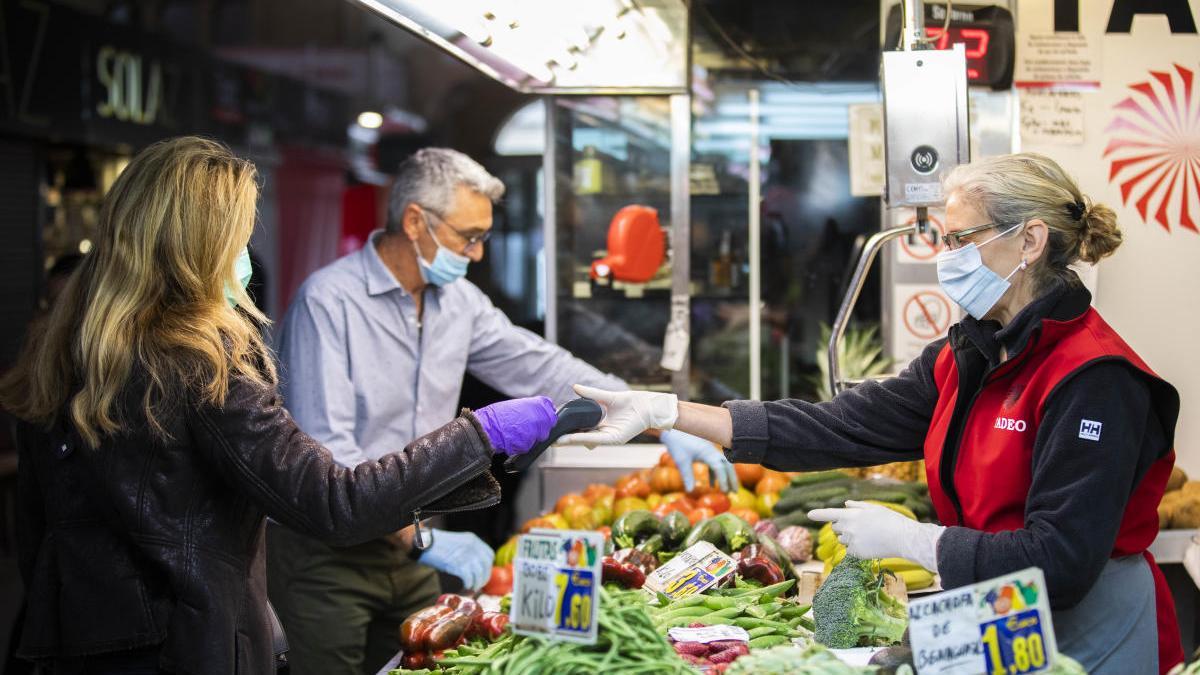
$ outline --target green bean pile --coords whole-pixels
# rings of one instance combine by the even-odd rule
[[[630,675],[659,673],[683,675],[694,673],[690,666],[678,657],[663,635],[657,632],[644,604],[634,601],[632,596],[617,596],[602,588],[597,644],[589,645],[551,641],[541,638],[509,634],[485,646],[481,643],[467,644],[448,652],[438,661],[439,671],[393,670],[390,675],[431,675],[438,672],[456,675],[538,675],[552,672],[556,675],[591,675],[608,671]]]

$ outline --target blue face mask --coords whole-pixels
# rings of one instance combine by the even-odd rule
[[[1008,279],[1027,266],[1025,260],[1006,277],[1002,278],[982,263],[979,248],[1021,227],[1022,223],[1000,233],[980,244],[969,243],[957,249],[944,251],[938,255],[936,262],[939,282],[945,293],[974,318],[981,321],[1010,287]]]
[[[420,253],[419,247],[413,242],[422,276],[427,283],[439,286],[445,286],[465,276],[470,260],[465,256],[455,253],[441,245],[426,219],[427,230],[435,243],[437,250],[432,263],[427,262]]]
[[[252,269],[251,260],[249,255],[248,248],[244,247],[236,260],[234,269],[243,290],[247,288],[252,275]],[[238,303],[237,297],[232,289],[227,284],[224,291],[227,301],[231,307],[236,307]]]

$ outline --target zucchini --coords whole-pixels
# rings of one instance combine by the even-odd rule
[[[662,524],[658,517],[646,510],[635,510],[624,514],[613,523],[612,530],[612,539],[619,548],[631,548],[652,535],[661,533]]]
[[[675,548],[684,541],[691,529],[691,525],[687,517],[682,513],[675,511],[668,514],[662,521],[663,533],[666,545],[671,548]]]
[[[774,506],[774,513],[789,513],[805,507],[805,505],[815,502],[820,503],[832,498],[840,496],[844,499],[852,493],[848,486],[835,486],[826,487],[822,485],[820,489],[798,490],[790,490],[784,492]]]
[[[854,495],[854,498],[860,500],[870,500],[898,504],[903,504],[913,496],[906,491],[900,490],[869,489],[860,491]]]
[[[757,541],[756,535],[753,528],[746,521],[731,513],[725,512],[712,518],[719,523],[726,546],[723,550],[729,553],[740,550]]]
[[[699,522],[693,527],[684,541],[681,549],[685,550],[700,541],[707,541],[719,547],[723,542],[723,531],[720,523],[716,522],[714,518],[707,518]]]
[[[644,553],[655,556],[664,548],[664,537],[657,533],[652,535],[635,548]]]

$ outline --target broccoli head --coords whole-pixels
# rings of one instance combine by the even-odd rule
[[[847,555],[831,572],[814,596],[812,607],[816,626],[815,637],[818,642],[830,648],[850,648],[860,646],[882,646],[900,643],[907,626],[907,614],[905,606],[884,591],[884,578],[873,571],[871,562]]]

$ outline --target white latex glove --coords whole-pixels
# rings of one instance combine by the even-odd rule
[[[720,488],[723,493],[737,490],[740,486],[735,469],[722,450],[707,440],[676,430],[667,430],[662,433],[661,438],[681,475],[685,492],[691,492],[695,487],[693,462],[698,461],[708,465],[713,480]]]
[[[648,429],[671,429],[678,418],[678,398],[673,394],[638,391],[609,391],[575,384],[574,389],[580,396],[594,400],[605,410],[605,416],[597,428],[591,431],[571,434],[562,437],[559,442],[565,444],[575,444],[593,447],[600,445],[621,445]]]
[[[808,516],[811,520],[832,523],[832,527],[842,544],[846,546],[848,554],[864,559],[897,557],[914,561],[932,572],[937,573],[937,542],[946,528],[939,525],[918,522],[878,504],[851,500],[846,502],[846,508],[817,509],[809,512]]]
[[[489,581],[495,554],[493,550],[475,534],[468,532],[456,532],[434,529],[432,543],[419,558],[420,563],[458,577],[463,581],[465,587],[471,590],[479,590]]]

